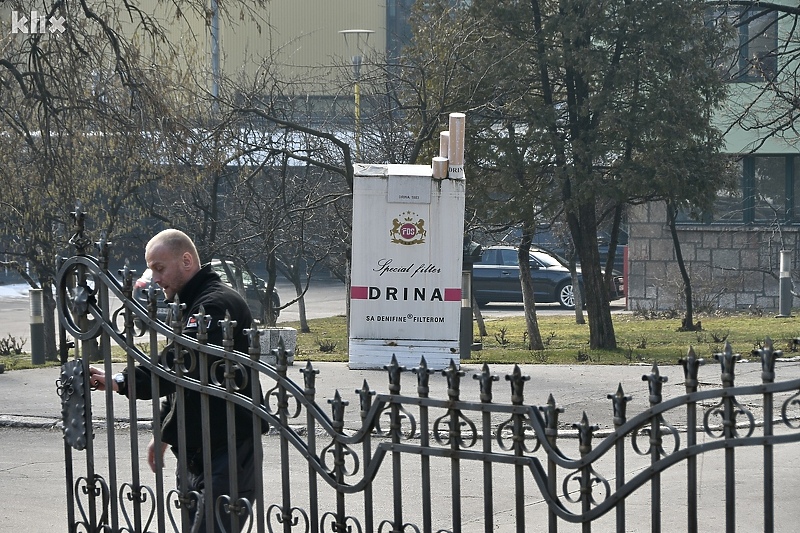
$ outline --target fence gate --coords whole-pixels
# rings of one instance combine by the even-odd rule
[[[388,393],[375,394],[366,382],[354,395],[358,398],[356,429],[345,429],[345,417],[354,411],[339,393],[318,403],[315,384],[319,372],[309,363],[302,370],[302,385],[288,379],[286,353],[276,353],[277,365],[261,363],[257,330],[249,332],[252,348],[246,355],[183,335],[179,318],[169,326],[156,320],[154,297],[149,310],[131,298],[133,274],[126,267],[119,280],[107,270],[107,245],[100,243],[100,259],[88,256],[80,212],[73,242],[78,254],[63,261],[57,278],[63,371],[58,388],[63,407],[69,532],[194,532],[190,516],[195,511],[225,531],[292,532],[575,531],[662,530],[662,516],[679,514],[685,531],[709,531],[697,514],[699,463],[717,458],[722,485],[716,489],[720,508],[713,531],[735,531],[737,515],[763,515],[763,531],[788,530],[796,525],[774,525],[775,446],[799,441],[800,380],[775,381],[775,362],[781,355],[769,341],[751,355],[762,360],[761,384],[735,386],[736,355],[729,346],[714,357],[721,370],[722,386],[699,390],[698,367],[705,362],[690,351],[683,360],[686,395],[662,400],[663,379],[657,366],[643,376],[648,388],[650,408],[630,417],[625,413],[629,397],[621,387],[608,396],[614,429],[601,436],[585,415],[571,430],[558,421],[563,411],[551,395],[546,405],[534,406],[525,403],[526,378],[518,369],[502,378],[511,391],[511,403],[495,402],[493,392],[500,379],[488,368],[469,378],[455,364],[444,370],[448,397],[429,398],[431,371],[424,360],[405,377],[416,382],[415,394],[401,393],[402,368],[394,362],[387,367]],[[200,494],[187,491],[166,468],[153,473],[147,467],[143,442],[152,437],[160,443],[159,402],[126,402],[127,413],[120,417],[115,408],[122,400],[110,391],[92,393],[88,380],[89,360],[113,374],[111,354],[151,369],[156,389],[159,378],[175,384],[178,403],[189,392],[220,398],[253,411],[257,491],[252,501],[234,494]],[[224,380],[189,377],[189,369],[215,361],[226,368]],[[755,469],[757,483],[747,487],[736,486],[737,460],[747,451],[749,470]],[[667,469],[681,469],[680,496],[660,483]],[[626,512],[626,503],[644,494],[650,512]],[[255,385],[251,397],[242,394],[234,369]],[[171,365],[159,355],[166,342],[180,354]],[[178,479],[186,480],[187,456],[177,456]],[[479,401],[463,401],[462,391],[479,387]],[[208,421],[207,402],[203,402],[203,417]],[[262,435],[262,419],[271,429]],[[112,298],[123,303],[112,310]],[[534,507],[547,508],[537,516]]]

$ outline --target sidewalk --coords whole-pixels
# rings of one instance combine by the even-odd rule
[[[585,410],[591,423],[606,428],[613,428],[611,401],[606,396],[615,393],[621,383],[625,394],[633,396],[627,408],[629,418],[649,407],[649,391],[642,377],[652,371],[652,365],[613,366],[607,365],[519,365],[523,374],[531,378],[525,385],[525,404],[546,405],[550,393],[565,411],[559,418],[568,427],[580,421]],[[53,428],[61,420],[60,401],[56,391],[56,381],[61,373],[58,367],[0,373],[0,427]],[[327,410],[327,401],[337,392],[350,403],[345,412],[346,427],[352,429],[360,426],[357,390],[362,388],[365,381],[378,393],[388,393],[388,372],[381,370],[350,370],[345,363],[315,362],[312,367],[320,371],[316,378],[317,402]],[[660,374],[668,378],[662,390],[664,400],[685,394],[683,370],[679,364],[658,367]],[[465,374],[461,381],[461,400],[479,401],[479,384],[472,376],[483,371],[481,366],[465,360],[460,367]],[[513,372],[514,365],[498,365],[489,366],[492,373],[501,378],[493,386],[493,403],[511,403],[510,387],[504,376]],[[735,385],[761,384],[761,368],[758,362],[739,362],[736,367]],[[720,366],[712,360],[699,370],[701,388],[720,387]],[[776,363],[776,381],[800,378],[800,357]],[[440,371],[430,376],[430,398],[447,399],[447,381]],[[416,396],[416,375],[409,371],[403,374],[401,395]],[[300,371],[307,364],[297,359],[286,375],[302,387],[304,378]],[[115,396],[115,419],[127,421],[127,399]],[[94,392],[94,403],[101,401],[100,393]],[[122,369],[125,365],[115,364],[115,369]]]
[[[56,385],[60,370],[55,368],[8,372],[0,377],[0,532],[36,532],[65,531],[64,447],[59,426],[61,417]],[[615,393],[621,381],[625,393],[634,397],[628,405],[628,416],[632,417],[649,406],[647,385],[641,377],[651,372],[651,366],[585,366],[525,365],[520,369],[532,378],[525,384],[525,404],[544,405],[551,393],[565,412],[559,416],[565,438],[572,434],[571,427],[586,412],[590,423],[600,425],[595,443],[613,427],[611,402],[606,396]],[[316,379],[317,403],[330,414],[328,401],[337,390],[349,404],[345,411],[346,429],[360,428],[359,403],[355,390],[362,388],[365,379],[371,389],[381,393],[389,391],[386,371],[368,370],[350,371],[344,363],[314,363],[319,372]],[[760,504],[762,452],[760,448],[737,449],[738,497],[744,503],[737,512],[738,526],[743,532],[762,529]],[[795,445],[776,446],[776,517],[777,531],[787,531],[800,520],[800,507],[794,504],[800,471],[800,464]],[[665,512],[677,502],[684,502],[685,468],[677,466],[662,474],[665,509],[663,531],[685,531],[685,513]],[[716,460],[708,457],[702,480],[710,485],[701,494],[704,506],[721,519],[724,506],[724,483],[719,479],[723,472]],[[676,364],[659,369],[668,379],[663,388],[664,400],[684,393],[682,368]],[[461,400],[479,401],[478,381],[471,376],[481,371],[480,367],[465,361],[461,368],[463,372]],[[491,365],[490,370],[501,378],[494,385],[493,403],[510,403],[510,387],[504,376],[513,370],[513,365]],[[628,508],[628,516],[636,509],[644,518],[643,524],[634,524],[629,517],[629,531],[649,531],[648,490],[645,486],[641,502],[633,498]],[[736,385],[760,384],[761,368],[759,363],[738,363]],[[712,362],[701,368],[699,381],[709,387],[719,385],[719,365]],[[800,362],[792,361],[777,364],[777,380],[800,378]],[[447,380],[438,372],[431,376],[430,398],[447,399]],[[512,499],[505,510],[497,510],[498,530],[508,530],[514,520]],[[402,375],[402,395],[416,396],[416,376],[408,371]],[[124,458],[130,448],[125,431],[119,431],[121,450],[119,468],[129,468],[130,458]],[[127,422],[127,400],[115,396],[115,419]],[[528,512],[538,515],[545,512],[545,506],[532,488]],[[566,454],[578,457],[577,440],[566,438],[559,445]],[[304,362],[296,361],[287,374],[301,386]],[[140,431],[140,448],[142,452],[149,436],[147,431]],[[481,530],[482,526],[474,519],[464,531]],[[102,405],[102,393],[94,392],[94,406]],[[448,472],[446,468],[436,473],[446,485]],[[95,431],[99,449],[105,432]],[[102,415],[97,413],[97,428],[105,426]],[[558,531],[578,531],[564,523]],[[277,437],[265,440],[265,445],[277,445]],[[760,414],[756,406],[748,405],[758,420]],[[720,531],[712,523],[705,531]],[[598,525],[592,531],[608,531],[605,527]],[[150,404],[143,402],[141,411],[146,412]],[[501,492],[510,490],[510,485],[497,488]],[[644,467],[631,462],[629,469]],[[465,509],[465,514],[480,510]]]

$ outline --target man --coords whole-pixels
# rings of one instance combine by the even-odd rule
[[[209,265],[202,266],[195,245],[185,233],[175,229],[168,229],[159,233],[148,242],[145,251],[146,264],[152,271],[152,280],[163,289],[167,301],[173,301],[177,296],[186,309],[183,315],[184,334],[195,337],[199,327],[193,315],[198,313],[201,306],[211,318],[208,324],[208,344],[222,346],[223,334],[221,323],[227,311],[236,323],[233,333],[234,349],[246,353],[249,345],[242,329],[251,328],[252,316],[247,304],[237,292],[225,284]],[[225,400],[209,396],[210,427],[203,427],[201,413],[201,394],[185,388],[184,393],[188,479],[188,490],[206,495],[202,451],[204,433],[210,440],[212,477],[211,484],[214,501],[221,495],[229,495],[228,426]],[[238,496],[254,500],[254,464],[252,430],[252,413],[237,406],[235,417]],[[177,456],[180,443],[178,417],[174,383],[161,379],[159,383],[159,394],[166,397],[161,406],[161,449],[156,449],[155,439],[151,439],[147,449],[147,461],[154,472],[158,453],[162,459],[168,445]],[[150,369],[136,366],[134,378],[125,372],[108,381],[102,369],[90,368],[92,384],[104,391],[107,383],[120,394],[128,396],[130,379],[135,379],[136,399],[147,400],[153,397]],[[221,531],[216,521],[212,528],[206,526],[204,513],[196,519],[202,522],[197,532]],[[200,378],[199,364],[187,373],[196,380]],[[166,347],[169,364],[174,358],[173,345]],[[241,392],[251,397],[250,380],[244,380],[247,384]],[[212,364],[219,358],[208,356],[209,376]],[[217,377],[222,378],[223,365],[218,365]],[[205,501],[205,505],[211,505],[218,510],[214,502]],[[238,371],[238,384],[243,381]],[[225,530],[233,531],[228,524]]]

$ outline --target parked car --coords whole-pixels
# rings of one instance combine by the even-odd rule
[[[235,279],[239,278],[245,298],[254,318],[264,322],[266,317],[266,310],[261,301],[260,296],[266,292],[266,281],[256,276],[252,276],[245,270],[240,268],[235,262],[228,260],[224,262],[218,259],[213,259],[210,266],[221,278],[223,282],[236,289]],[[152,271],[148,268],[139,279],[135,282],[133,290],[133,297],[146,307],[148,303],[148,292],[152,284]],[[157,293],[157,317],[164,322],[167,318],[168,308],[163,292],[158,286],[154,284],[154,289]],[[280,300],[277,290],[272,291],[272,314],[275,322],[280,315]]]
[[[480,263],[474,263],[472,285],[473,294],[479,306],[491,302],[522,302],[522,292],[519,274],[518,249],[512,246],[492,246],[484,249]],[[567,261],[558,255],[541,248],[530,248],[530,265],[536,303],[559,303],[562,308],[575,309],[575,296]],[[610,298],[614,300],[623,297],[622,276],[615,272],[610,290]],[[582,280],[579,269],[579,282]]]
[[[549,251],[562,257],[566,257],[567,243],[563,228],[560,233],[550,229],[546,230],[537,231],[533,238],[533,245],[542,249]],[[620,272],[624,270],[624,249],[628,243],[628,235],[626,231],[621,229],[619,233],[619,241],[615,250],[614,263],[613,268]],[[608,256],[609,246],[611,235],[606,231],[602,230],[598,230],[598,251],[600,255],[601,264],[605,264]],[[578,258],[578,264],[580,267],[580,258]]]

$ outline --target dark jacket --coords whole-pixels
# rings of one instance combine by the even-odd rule
[[[243,330],[252,327],[252,317],[247,303],[236,291],[225,284],[209,265],[205,265],[195,276],[190,279],[178,294],[179,302],[186,304],[186,310],[183,314],[183,334],[197,338],[197,322],[192,315],[197,314],[202,305],[205,313],[211,317],[208,327],[208,344],[222,346],[223,332],[220,322],[225,318],[226,309],[236,324],[233,330],[234,350],[247,354],[248,340]],[[209,435],[212,452],[226,447],[228,432],[226,409],[226,402],[221,398],[209,397],[210,427],[202,428],[201,394],[184,388],[187,450],[190,454],[202,449],[202,436],[204,432]],[[162,378],[159,382],[159,396],[166,396],[161,407],[162,441],[177,449],[179,444],[178,431],[178,413],[174,384]],[[236,405],[235,425],[237,441],[252,439],[252,413]],[[136,398],[144,400],[153,399],[151,373],[148,369],[136,366]],[[174,349],[170,344],[165,350],[166,360],[171,367],[174,358]],[[188,372],[188,376],[200,380],[199,365],[195,364],[193,369]],[[250,379],[248,375],[247,384],[241,392],[252,398]],[[221,384],[224,365],[220,364],[215,372]],[[219,358],[208,356],[209,377],[211,375],[211,367]],[[243,383],[240,375],[236,383]]]

